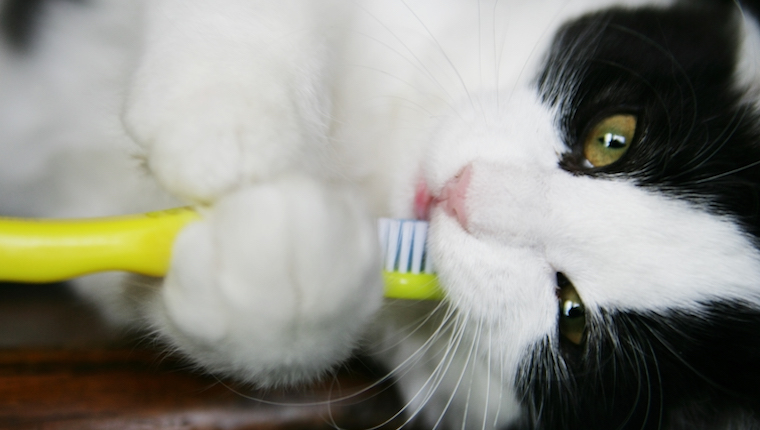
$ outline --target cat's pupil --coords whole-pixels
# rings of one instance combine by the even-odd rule
[[[612,164],[619,160],[628,151],[630,146],[632,146],[637,127],[637,116],[632,114],[616,114],[604,118],[595,123],[590,132],[586,133],[583,140],[583,154],[587,162],[593,167],[604,167]]]
[[[585,314],[583,307],[580,303],[571,300],[567,300],[562,305],[563,309],[563,313],[565,317],[570,318],[576,318],[583,317]]]
[[[586,328],[586,319],[585,306],[578,293],[570,280],[562,273],[557,272],[556,277],[557,282],[558,314],[559,332],[564,338],[577,345],[581,345],[584,340]]]
[[[626,137],[619,134],[611,133],[607,133],[600,137],[599,141],[604,147],[612,149],[620,149],[625,148],[626,144]]]
[[[557,273],[556,274],[556,278],[557,286],[561,289],[572,286],[571,282],[569,280],[563,273],[559,272]]]

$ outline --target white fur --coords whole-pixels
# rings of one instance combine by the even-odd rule
[[[4,212],[18,215],[87,216],[115,214],[149,209],[159,202],[170,202],[150,179],[135,170],[134,147],[125,134],[118,118],[124,89],[123,84],[129,73],[131,61],[136,51],[140,26],[138,2],[102,1],[90,8],[67,2],[52,2],[50,10],[43,21],[41,38],[45,43],[40,43],[34,56],[20,57],[8,51],[4,44],[0,44],[0,121],[2,125],[0,168],[0,192]]]
[[[158,330],[170,336],[179,348],[211,368],[235,372],[257,383],[273,385],[303,380],[330,368],[337,359],[347,357],[366,317],[376,311],[380,300],[379,274],[380,267],[373,225],[363,215],[360,197],[338,186],[323,188],[307,177],[296,176],[256,185],[226,196],[204,214],[204,220],[188,227],[177,240],[171,269],[162,288],[163,306],[155,310]],[[376,262],[369,269],[356,261]]]
[[[520,412],[513,388],[516,366],[530,344],[556,333],[556,271],[567,273],[588,307],[642,310],[689,304],[718,295],[759,301],[752,281],[760,277],[760,255],[727,217],[711,215],[702,208],[643,190],[626,180],[601,180],[568,174],[556,165],[564,146],[553,123],[554,113],[540,104],[531,85],[555,30],[573,16],[620,2],[609,0],[534,1],[376,0],[347,1],[157,0],[148,1],[95,0],[87,7],[62,2],[50,15],[34,56],[19,58],[9,52],[0,52],[0,152],[0,207],[4,212],[29,215],[95,215],[171,205],[156,183],[177,199],[202,205],[203,220],[187,228],[177,241],[171,270],[163,285],[137,309],[166,340],[206,367],[266,385],[310,379],[339,363],[357,346],[379,311],[381,290],[372,219],[378,215],[410,216],[416,181],[424,179],[434,193],[466,165],[472,168],[466,227],[436,208],[432,213],[431,248],[454,313],[455,327],[427,342],[439,323],[431,321],[405,338],[400,328],[426,313],[408,308],[404,319],[391,312],[376,320],[385,350],[377,352],[393,367],[421,354],[418,366],[402,366],[401,385],[414,413],[420,407],[430,425],[445,413],[451,424],[468,428],[502,426]],[[135,152],[143,158],[151,176],[144,175],[128,157]],[[670,4],[641,0],[624,4]],[[708,263],[716,270],[700,271]]]
[[[269,179],[281,173],[310,166],[326,144],[331,107],[329,94],[334,74],[330,68],[332,56],[327,44],[337,38],[334,22],[341,14],[326,1],[291,0],[278,2],[225,0],[212,2],[173,0],[162,0],[149,2],[146,45],[133,80],[125,111],[126,127],[145,151],[151,170],[167,189],[192,201],[210,202],[243,184]]]
[[[746,94],[747,101],[757,104],[758,95],[760,94],[760,86],[758,83],[760,76],[760,29],[756,19],[750,11],[744,11],[740,18],[742,33],[742,39],[737,57],[738,61],[736,74],[737,88]]]

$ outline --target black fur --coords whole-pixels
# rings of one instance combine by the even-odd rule
[[[15,50],[20,51],[25,51],[31,46],[36,27],[38,17],[46,0],[6,0],[0,10],[0,29],[9,46]]]
[[[558,34],[537,86],[546,103],[559,108],[558,121],[570,151],[560,164],[568,171],[604,180],[621,176],[634,179],[638,184],[696,204],[699,208],[732,217],[760,244],[760,117],[752,106],[742,101],[743,89],[736,86],[734,77],[738,42],[735,2],[688,2],[671,9],[617,9],[591,14],[566,25]],[[659,314],[622,312],[602,309],[590,310],[585,344],[579,347],[553,338],[545,340],[526,358],[518,379],[529,415],[517,427],[549,429],[657,429],[760,428],[760,310],[745,303],[709,302],[697,310],[672,309]],[[582,135],[597,117],[620,112],[634,113],[640,116],[636,142],[618,162],[603,168],[587,168],[582,161]]]
[[[567,143],[574,150],[564,158],[563,166],[572,172],[600,177],[621,175],[634,178],[640,185],[693,201],[717,213],[728,213],[740,222],[748,233],[760,238],[760,140],[758,116],[752,107],[741,103],[743,89],[735,86],[733,76],[738,41],[735,5],[680,7],[666,10],[646,9],[635,11],[614,10],[585,17],[565,27],[559,35],[546,71],[540,82],[540,88],[547,101],[562,106],[561,124]],[[639,114],[638,141],[618,163],[599,169],[587,169],[580,163],[581,139],[586,128],[599,114],[629,111]]]
[[[45,5],[49,2],[55,0],[6,0],[0,3],[0,33],[8,46],[15,51],[20,52],[27,52],[33,47],[34,41]],[[65,1],[77,3],[84,3],[86,0],[65,0]]]
[[[530,398],[530,427],[546,429],[659,429],[682,429],[720,428],[733,420],[760,425],[760,372],[757,367],[760,362],[760,311],[741,303],[708,303],[698,312],[670,311],[666,314],[603,312],[593,318],[586,348],[576,350],[558,347],[547,341],[538,347],[526,363],[525,372],[519,376],[523,383],[522,391]]]

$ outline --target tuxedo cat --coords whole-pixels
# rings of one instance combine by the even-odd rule
[[[384,361],[406,398],[403,414],[429,428],[578,429],[760,429],[760,31],[753,2],[646,0],[143,0],[0,0],[3,41],[0,53],[0,207],[7,216],[90,216],[133,212],[182,204],[195,205],[204,218],[186,228],[175,242],[171,270],[161,281],[108,273],[79,280],[75,286],[115,321],[138,324],[203,368],[264,386],[301,383],[324,375],[360,348]],[[429,219],[429,249],[447,298],[441,302],[383,302],[375,219],[379,216]]]

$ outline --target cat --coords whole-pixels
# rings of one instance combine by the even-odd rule
[[[306,382],[325,375],[361,348],[387,365],[406,399],[403,415],[427,428],[569,429],[760,429],[760,35],[754,2],[645,0],[277,0],[2,0],[0,6],[3,37],[0,57],[0,207],[6,216],[98,216],[193,204],[203,219],[187,227],[176,240],[170,272],[161,281],[113,273],[82,278],[74,286],[115,322],[137,324],[203,368],[265,387]],[[383,302],[375,219],[381,216],[430,220],[429,249],[447,299],[441,302]]]

